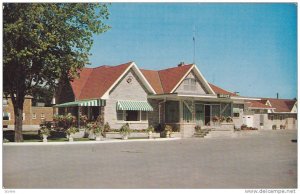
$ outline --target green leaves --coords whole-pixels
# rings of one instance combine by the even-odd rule
[[[103,21],[107,20],[109,15],[107,5],[95,3],[4,3],[3,14],[3,29],[4,47],[3,51],[4,81],[4,92],[23,90],[28,94],[35,85],[44,84],[54,87],[58,84],[57,80],[62,77],[72,79],[76,74],[79,69],[89,62],[88,56],[93,42],[93,34],[100,34],[110,29]]]

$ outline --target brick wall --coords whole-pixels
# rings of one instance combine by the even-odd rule
[[[32,114],[31,116],[32,120],[32,125],[38,125],[44,121],[52,121],[53,119],[53,108],[51,107],[32,107],[32,112],[31,110]],[[34,117],[35,114],[35,119]],[[44,114],[44,118],[43,116]]]
[[[6,98],[8,99],[3,98],[3,100],[7,100],[7,105],[3,105],[3,112],[6,112],[10,114],[10,116],[9,120],[3,120],[3,125],[14,125],[14,123],[15,119],[13,106],[11,98]],[[25,117],[25,119],[23,121],[23,125],[31,125],[31,114],[32,98],[30,97],[26,97],[23,106],[23,114]]]

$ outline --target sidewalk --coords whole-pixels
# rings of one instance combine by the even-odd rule
[[[85,141],[61,142],[23,142],[17,143],[13,142],[5,143],[1,144],[4,146],[34,146],[34,145],[38,146],[43,145],[43,146],[52,145],[62,145],[87,144],[92,144],[111,143],[119,143],[136,142],[140,142],[159,141],[167,141],[178,140],[182,138],[166,138],[148,139],[131,139],[127,140],[115,139],[106,139],[102,141]]]

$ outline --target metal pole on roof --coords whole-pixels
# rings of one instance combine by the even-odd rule
[[[193,50],[194,48],[193,53],[193,64],[195,64],[195,26],[194,24],[193,37]]]

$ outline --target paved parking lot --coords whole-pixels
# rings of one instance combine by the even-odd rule
[[[297,143],[291,142],[297,138],[296,131],[286,131],[240,132],[237,138],[185,139],[171,141],[149,142],[135,142],[77,145],[31,146],[3,146],[3,187],[8,188],[293,188],[297,187]]]

